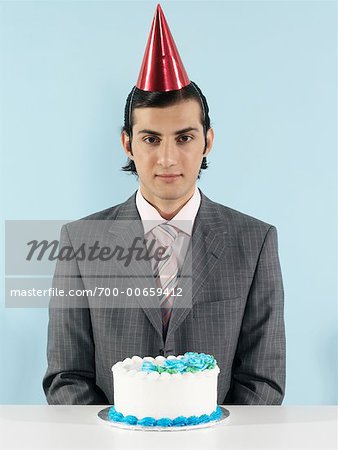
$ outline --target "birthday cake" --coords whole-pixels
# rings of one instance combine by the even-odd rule
[[[166,358],[162,356],[152,357],[146,357],[134,356],[118,362],[112,366],[114,390],[114,405],[110,409],[108,415],[110,421],[119,422],[131,425],[166,427],[177,426],[196,425],[216,420],[221,417],[222,412],[217,403],[217,380],[220,370],[214,357],[203,353],[188,352],[183,355],[176,356],[171,355]]]

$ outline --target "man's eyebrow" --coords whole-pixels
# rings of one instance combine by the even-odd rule
[[[193,131],[199,132],[199,129],[194,127],[188,127],[183,129],[175,131],[173,135],[177,135]],[[156,131],[147,129],[142,129],[144,130],[140,130],[137,134],[150,134],[158,136],[162,136],[162,134]]]

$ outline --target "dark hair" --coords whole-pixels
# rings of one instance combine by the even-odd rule
[[[141,90],[134,86],[127,98],[124,113],[124,125],[121,130],[121,133],[126,132],[130,139],[130,145],[132,140],[132,112],[135,108],[154,107],[164,107],[179,103],[181,101],[192,99],[196,99],[201,105],[201,121],[204,130],[205,144],[205,149],[207,145],[207,140],[206,135],[211,126],[210,124],[209,109],[206,99],[199,87],[192,80],[190,84],[179,90],[164,92],[150,92]],[[130,172],[138,176],[134,161],[128,158],[127,163],[121,170],[126,172]],[[201,167],[198,176],[198,180],[200,177],[201,169],[206,169],[208,165],[206,157],[203,157]]]

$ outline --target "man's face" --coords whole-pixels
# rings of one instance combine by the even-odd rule
[[[135,108],[133,112],[133,133],[131,154],[129,144],[129,139],[126,133],[122,133],[121,140],[126,153],[130,159],[134,161],[139,177],[141,191],[148,201],[154,204],[160,201],[170,201],[188,200],[192,195],[196,186],[196,182],[203,158],[210,152],[213,140],[213,130],[209,129],[207,133],[207,146],[205,150],[205,141],[203,129],[201,122],[201,106],[197,101],[192,99],[166,107]]]

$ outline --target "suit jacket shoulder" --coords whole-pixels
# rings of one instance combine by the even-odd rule
[[[91,220],[114,220],[119,217],[128,220],[128,219],[138,218],[136,216],[138,215],[136,205],[136,190],[132,196],[131,196],[125,201],[119,204],[110,207],[100,211],[95,212],[87,216],[81,218],[68,224],[69,225],[76,223],[80,221]]]
[[[127,202],[123,202],[123,203],[118,204],[105,209],[91,214],[80,219],[78,220],[113,220],[117,218],[119,211],[123,205]]]
[[[222,204],[211,200],[201,192],[202,198],[201,209],[205,215],[213,215],[213,222],[218,222],[224,224],[224,231],[225,231],[233,236],[239,237],[252,234],[264,237],[271,228],[275,228],[275,226],[269,223]],[[203,203],[204,207],[202,208]]]

